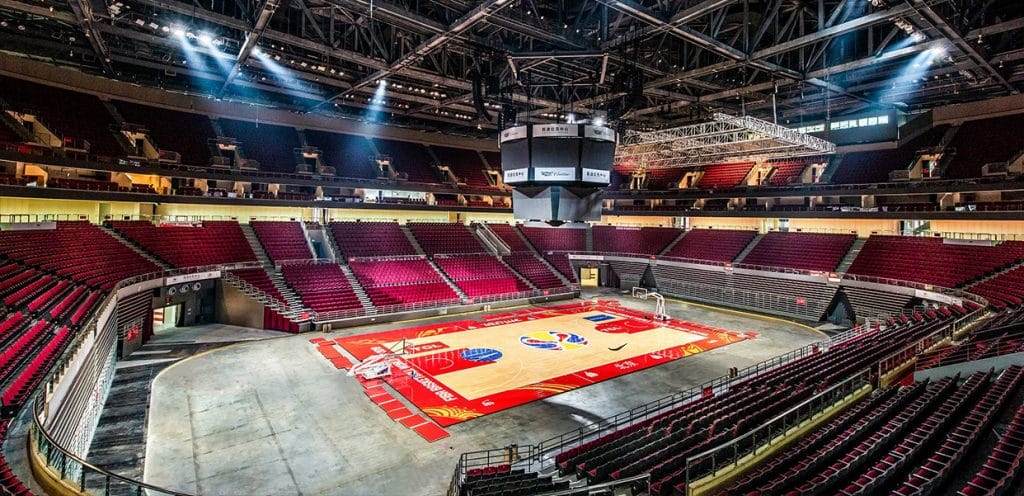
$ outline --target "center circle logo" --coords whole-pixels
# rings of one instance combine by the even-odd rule
[[[587,339],[574,333],[559,331],[540,331],[527,334],[520,337],[520,342],[527,346],[540,349],[557,351],[572,350],[583,348],[589,344]]]

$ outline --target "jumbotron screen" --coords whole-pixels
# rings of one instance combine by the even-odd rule
[[[539,124],[505,129],[501,135],[501,151],[504,182],[511,185],[534,184],[580,184],[605,186],[609,184],[615,148],[615,134],[613,130],[603,127],[584,124]]]

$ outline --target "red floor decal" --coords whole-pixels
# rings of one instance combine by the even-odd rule
[[[443,429],[435,424],[429,422],[413,428],[414,431],[429,442],[434,442],[449,436],[449,434]]]
[[[414,415],[401,419],[400,422],[408,428],[413,428],[420,425],[426,423],[426,420],[422,417],[418,415]]]
[[[388,416],[397,421],[402,419],[408,417],[412,416],[412,412],[407,408],[403,406],[403,407],[387,411]]]
[[[405,347],[405,354],[392,358],[391,374],[384,381],[441,426],[447,426],[689,356],[754,337],[754,333],[732,331],[683,320],[653,321],[647,313],[601,302],[577,302],[553,307],[533,308],[484,316],[479,319],[420,326],[335,339],[345,350],[360,361],[379,354],[399,352]]]

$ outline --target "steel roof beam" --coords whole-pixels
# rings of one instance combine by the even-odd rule
[[[102,68],[108,75],[113,76],[115,72],[111,64],[111,60],[110,53],[101,34],[96,28],[91,2],[88,0],[69,0],[69,4],[77,21],[100,63]]]
[[[948,24],[944,18],[936,12],[924,0],[912,0],[914,9],[942,34],[955,48],[973,61],[977,66],[985,71],[1012,94],[1020,93],[1015,86],[1009,83],[974,47],[961,36],[958,31]]]
[[[441,47],[493,13],[508,5],[509,0],[488,0],[483,3],[458,19],[441,32],[432,36],[388,66],[354,83],[352,88],[334,94],[323,100],[312,108],[315,109],[338,98],[342,98],[353,90],[365,87],[381,79],[389,76],[419,61],[428,54],[436,49]]]

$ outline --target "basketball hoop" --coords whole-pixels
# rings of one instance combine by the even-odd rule
[[[346,374],[351,377],[359,376],[366,380],[376,379],[390,376],[392,364],[398,356],[406,353],[406,341],[403,337],[402,342],[396,343],[397,350],[390,347],[387,348],[388,352],[379,354],[371,355],[361,362],[352,366]]]
[[[648,289],[640,287],[632,287],[632,297],[642,300],[647,300],[651,298],[655,299],[655,310],[654,315],[655,319],[663,321],[668,320],[669,316],[667,315],[664,298],[663,296],[656,292],[650,292]]]

